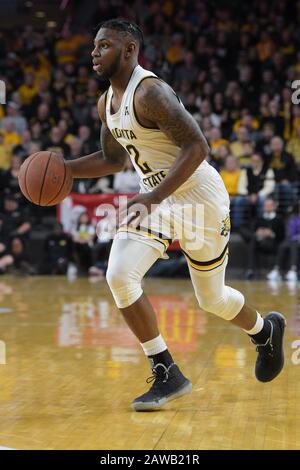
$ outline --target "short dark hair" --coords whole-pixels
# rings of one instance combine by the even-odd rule
[[[142,30],[140,28],[137,24],[124,18],[116,18],[114,19],[106,20],[98,25],[98,30],[102,28],[106,28],[111,29],[118,31],[122,33],[126,36],[128,35],[132,36],[136,40],[137,40],[140,46],[142,46],[144,42]]]

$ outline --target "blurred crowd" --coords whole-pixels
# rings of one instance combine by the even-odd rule
[[[21,163],[28,155],[41,150],[50,150],[72,160],[100,149],[100,123],[97,110],[97,100],[108,85],[98,80],[91,68],[91,50],[98,22],[117,16],[131,18],[141,26],[145,39],[139,60],[141,65],[154,71],[174,88],[187,109],[200,125],[211,146],[210,162],[220,173],[230,194],[232,230],[238,232],[249,246],[248,278],[253,277],[258,253],[273,254],[275,266],[270,275],[280,278],[282,268],[297,275],[300,236],[298,203],[300,190],[300,106],[293,98],[293,82],[300,78],[300,2],[255,0],[247,2],[231,1],[142,1],[101,0],[84,25],[75,29],[70,17],[60,32],[50,28],[38,31],[28,26],[0,35],[0,78],[6,82],[8,104],[0,106],[0,272],[11,266],[22,266],[28,273],[35,270],[26,259],[26,245],[32,228],[43,219],[45,212],[28,203],[20,193],[17,178]],[[138,180],[129,160],[125,171],[114,176],[90,180],[76,180],[72,191],[85,194],[138,191]],[[67,234],[71,239],[77,265],[87,264],[87,269],[94,268],[95,235],[88,232],[86,244],[91,250],[82,247],[77,235]],[[281,264],[289,258],[281,253],[290,250],[290,262],[285,267]],[[47,262],[45,259],[38,271],[48,273]],[[56,237],[58,228],[54,227],[52,235]],[[290,240],[294,242],[292,251]]]

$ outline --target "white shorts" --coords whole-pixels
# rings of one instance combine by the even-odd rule
[[[220,174],[208,163],[205,170],[201,172],[193,185],[181,192],[180,190],[165,199],[149,216],[145,218],[137,229],[125,226],[120,227],[115,238],[123,238],[124,236],[141,241],[159,250],[161,257],[166,258],[166,251],[173,240],[177,239],[190,267],[201,273],[208,273],[216,270],[222,266],[226,265],[228,252],[228,244],[230,232],[229,204],[229,197]]]

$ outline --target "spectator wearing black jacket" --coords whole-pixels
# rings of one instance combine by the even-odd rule
[[[233,212],[231,218],[232,224],[234,228],[239,228],[242,223],[249,217],[261,217],[263,213],[263,206],[264,200],[274,192],[275,186],[275,181],[274,172],[262,158],[260,154],[256,153],[251,156],[250,167],[242,169],[241,172],[238,183],[238,196],[234,197]]]
[[[27,238],[31,229],[31,222],[26,209],[20,210],[19,203],[15,196],[10,194],[5,196],[4,203],[4,207],[2,212],[0,215],[3,222],[3,230],[5,235],[7,239],[11,239],[16,236],[21,238],[24,240]]]
[[[259,253],[276,255],[279,245],[285,237],[285,227],[283,219],[276,213],[276,204],[274,200],[268,197],[264,202],[263,215],[254,221],[253,227],[249,229],[249,225],[241,227],[240,233],[249,247],[248,250],[248,269],[245,276],[250,279],[254,276],[254,272],[256,267],[258,255]]]
[[[73,242],[71,236],[64,232],[62,224],[57,223],[52,233],[46,238],[44,248],[45,257],[40,268],[40,274],[66,274],[69,263],[73,263]]]

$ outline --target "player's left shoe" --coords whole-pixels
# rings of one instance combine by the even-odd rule
[[[255,369],[255,374],[258,381],[265,382],[272,381],[281,371],[284,365],[284,358],[283,339],[286,322],[285,317],[281,314],[277,312],[270,312],[264,319],[265,321],[269,321],[271,326],[270,335],[265,344],[257,344],[252,338],[251,341],[256,345],[256,349],[258,353]]]
[[[152,368],[153,375],[147,379],[147,383],[155,381],[149,391],[134,400],[131,406],[134,411],[153,411],[161,409],[167,402],[180,397],[190,392],[192,388],[192,384],[181,372],[177,365],[173,363],[167,367],[163,364],[159,363]]]

